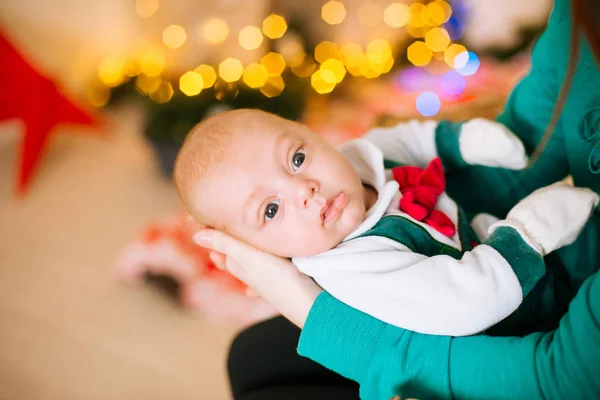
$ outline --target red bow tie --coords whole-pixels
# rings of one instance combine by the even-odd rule
[[[456,227],[449,217],[444,213],[435,209],[440,194],[444,192],[445,188],[445,176],[440,158],[435,158],[424,170],[418,167],[410,166],[396,167],[392,169],[392,173],[395,180],[399,183],[400,189],[403,195],[400,201],[399,206],[400,210],[408,214],[412,217],[429,225],[446,236],[451,237],[456,233]]]

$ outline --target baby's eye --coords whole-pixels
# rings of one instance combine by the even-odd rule
[[[294,155],[292,159],[292,167],[295,171],[299,169],[301,167],[305,160],[306,156],[304,152],[304,150],[298,150]]]
[[[279,208],[279,201],[275,201],[268,204],[265,210],[265,220],[268,221],[272,219],[276,216],[277,213]]]

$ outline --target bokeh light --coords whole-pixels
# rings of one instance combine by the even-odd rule
[[[140,93],[145,94],[150,94],[157,90],[160,85],[161,81],[162,81],[160,77],[156,76],[151,77],[143,74],[137,76],[135,83],[136,84],[136,88]]]
[[[441,107],[441,103],[439,98],[436,93],[430,92],[425,92],[417,97],[416,102],[416,107],[419,112],[424,116],[428,117],[436,115]]]
[[[162,80],[158,88],[150,95],[151,99],[160,104],[170,101],[172,97],[174,92],[171,84],[167,81]]]
[[[291,67],[293,73],[299,77],[304,78],[311,76],[318,67],[311,55],[305,54],[302,58],[301,62],[297,65]]]
[[[388,42],[382,39],[375,39],[367,45],[366,52],[368,58],[370,62],[378,64],[382,64],[392,57],[392,53],[391,48]]]
[[[187,37],[184,28],[178,25],[171,25],[163,31],[163,42],[167,47],[175,49],[181,47],[185,42]]]
[[[267,71],[263,65],[256,63],[252,63],[244,69],[243,76],[243,82],[251,88],[259,88],[263,86],[267,82],[268,78]]]
[[[460,54],[467,51],[467,49],[462,45],[456,44],[452,44],[445,50],[444,55],[444,60],[448,66],[452,68],[456,68],[460,67],[456,65],[456,57]]]
[[[322,94],[330,93],[335,87],[335,77],[332,72],[324,70],[318,70],[312,74],[311,79],[311,85],[317,93]]]
[[[340,60],[345,64],[347,64],[348,60],[348,58],[352,56],[354,54],[361,54],[362,50],[361,46],[356,43],[348,42],[350,43],[346,43],[341,47],[340,48],[338,54]]]
[[[440,25],[448,21],[452,14],[452,10],[450,6],[447,2],[441,0],[437,0],[427,5],[427,11],[429,23],[435,26]]]
[[[268,38],[273,39],[277,39],[282,37],[285,33],[287,29],[287,24],[285,20],[282,16],[276,14],[272,14],[263,20],[262,27],[263,32]]]
[[[383,18],[385,23],[389,26],[393,28],[397,28],[405,26],[409,22],[411,13],[409,6],[403,3],[393,3],[387,7],[384,11]]]
[[[362,76],[361,67],[364,65],[368,64],[369,61],[367,55],[361,52],[353,52],[349,54],[346,58],[345,64],[348,72],[354,76]]]
[[[431,49],[424,42],[420,41],[416,41],[408,47],[407,52],[407,56],[409,61],[416,66],[422,66],[426,65],[430,62],[432,55]]]
[[[314,51],[314,55],[317,62],[322,63],[331,58],[338,58],[339,50],[337,44],[329,41],[323,41],[316,46]]]
[[[291,60],[299,55],[304,53],[304,49],[303,45],[302,40],[299,35],[289,31],[286,35],[276,42],[276,47],[287,63],[290,64]]]
[[[426,24],[422,16],[427,16],[427,7],[420,3],[414,3],[410,5],[410,14],[409,25],[417,28],[425,26]]]
[[[135,6],[135,10],[138,15],[143,18],[147,18],[155,14],[159,7],[158,0],[137,0]]]
[[[123,80],[125,75],[124,68],[124,63],[122,60],[112,57],[106,59],[99,65],[98,70],[98,77],[106,86],[114,87],[120,84]]]
[[[323,20],[329,24],[333,25],[342,23],[346,16],[346,11],[344,5],[338,1],[332,0],[327,3],[322,7],[321,14]]]
[[[163,70],[165,65],[165,61],[163,55],[156,51],[147,51],[140,59],[140,68],[142,73],[150,77],[159,76]]]
[[[261,87],[260,91],[267,97],[274,97],[279,95],[284,89],[285,85],[283,79],[279,76],[273,76],[268,78],[268,79],[264,86]]]
[[[366,27],[374,27],[381,23],[382,15],[382,11],[380,7],[376,4],[372,2],[367,2],[361,6],[358,12],[359,21]]]
[[[443,91],[451,95],[456,95],[461,94],[464,90],[466,86],[466,80],[463,75],[458,72],[454,70],[450,70],[442,76],[440,81],[440,85]]]
[[[328,71],[332,73],[334,77],[334,83],[341,83],[344,78],[346,74],[346,70],[343,64],[340,60],[334,59],[330,59],[325,61],[325,62],[321,64],[320,69],[324,71]]]
[[[227,58],[219,64],[218,70],[219,72],[219,76],[226,82],[230,83],[239,80],[243,73],[243,68],[242,63],[238,60],[234,58]]]
[[[447,31],[445,29],[438,27],[434,27],[428,31],[425,37],[425,41],[431,50],[435,52],[440,52],[445,50],[448,46],[450,42],[450,38]]]
[[[193,96],[197,95],[203,90],[204,84],[202,76],[196,72],[192,71],[188,71],[180,77],[179,84],[180,89],[185,95],[189,96]]]
[[[286,66],[285,60],[284,60],[282,55],[274,52],[270,52],[261,58],[261,63],[269,76],[277,76],[282,74]]]
[[[259,47],[263,40],[263,36],[261,31],[259,28],[252,26],[247,26],[240,31],[239,36],[239,43],[244,49],[249,50],[253,50]]]
[[[87,94],[87,98],[90,103],[95,107],[101,107],[107,104],[110,99],[111,93],[110,89],[106,86],[101,84],[93,84],[88,87]]]
[[[209,88],[214,85],[216,80],[217,76],[215,69],[209,65],[203,64],[194,69],[194,71],[202,76],[204,85],[203,86],[204,89]]]
[[[229,34],[229,28],[228,24],[224,21],[220,19],[216,18],[212,18],[204,23],[202,27],[202,35],[205,40],[211,44],[215,44],[223,42]]]
[[[480,65],[480,61],[478,57],[475,53],[471,52],[462,52],[455,58],[455,64],[461,66],[456,69],[462,76],[470,76],[475,74],[478,70]]]

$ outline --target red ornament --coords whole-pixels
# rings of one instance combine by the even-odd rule
[[[400,185],[400,190],[403,194],[399,206],[401,210],[417,220],[425,223],[429,225],[446,236],[451,237],[456,233],[456,227],[449,217],[441,211],[435,209],[439,195],[445,191],[445,179],[441,159],[436,158],[423,170],[415,166],[396,167],[392,169],[392,174],[394,178]]]
[[[0,31],[0,98],[0,121],[16,118],[22,120],[25,126],[24,137],[22,143],[20,169],[17,188],[18,194],[24,194],[34,170],[39,160],[47,140],[56,125],[67,123],[72,124],[92,126],[97,124],[97,120],[65,97],[51,80],[43,76],[30,65],[8,41]]]

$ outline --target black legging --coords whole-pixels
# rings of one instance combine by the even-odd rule
[[[266,400],[270,399],[285,400],[306,399],[317,400],[359,400],[358,384],[339,375],[306,358],[299,356],[296,351],[300,333],[299,329],[283,317],[276,318],[259,323],[241,332],[234,340],[231,346],[228,359],[228,370],[231,389],[235,400]]]

